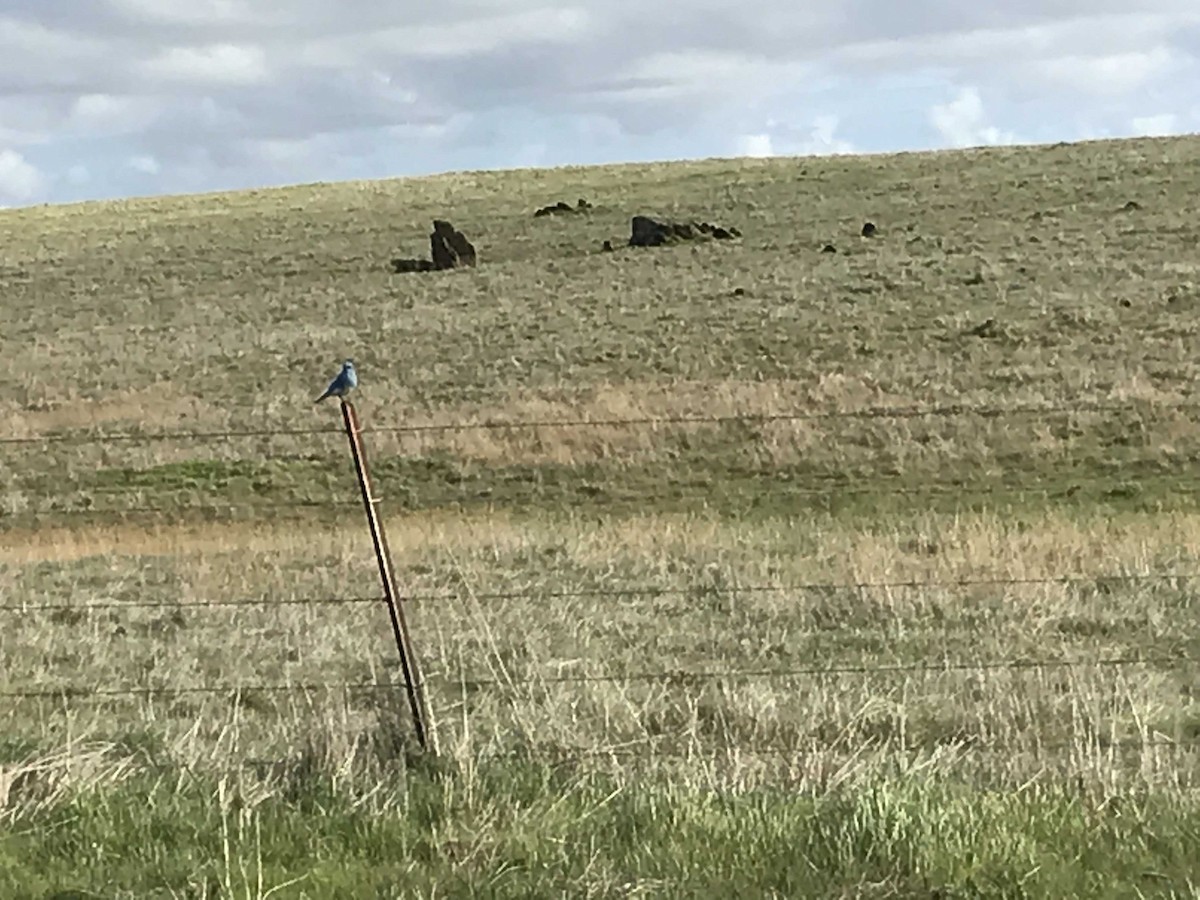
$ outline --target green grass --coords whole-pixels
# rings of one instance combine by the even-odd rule
[[[0,832],[0,890],[13,899],[55,897],[327,897],[624,897],[1064,897],[1191,896],[1200,875],[1195,848],[1200,816],[1193,807],[1138,797],[1099,803],[1060,791],[985,794],[918,772],[881,777],[849,789],[834,787],[814,799],[783,786],[730,797],[691,786],[658,787],[512,761],[484,763],[465,773],[391,775],[365,793],[351,792],[325,779],[294,777],[268,785],[231,779],[133,777],[104,790],[82,791],[50,812],[18,817]]]
[[[604,896],[1195,897],[1200,718],[1197,700],[1200,441],[1196,393],[1200,267],[1186,256],[1200,235],[1190,203],[1200,179],[1200,140],[1181,138],[931,154],[695,163],[484,174],[0,211],[0,659],[0,896],[219,897]],[[426,686],[441,760],[433,766],[416,753],[356,483],[336,407],[311,403],[346,354],[356,358],[363,383],[355,397]],[[741,228],[741,239],[638,251],[620,246],[634,213],[705,219]],[[389,258],[424,254],[432,218],[449,217],[481,250],[475,271],[394,276]],[[535,207],[583,196],[596,205],[584,215],[533,217]]]
[[[1080,509],[1187,511],[1196,509],[1200,451],[1192,445],[1193,419],[1187,410],[1027,414],[973,422],[938,416],[916,420],[843,421],[817,428],[807,423],[730,423],[680,426],[643,446],[622,446],[638,438],[638,428],[598,446],[567,446],[562,454],[532,445],[556,435],[501,439],[485,453],[467,453],[450,446],[405,453],[391,434],[367,435],[375,484],[389,509],[411,511],[493,508],[516,510],[676,511],[717,510],[732,515],[788,515],[820,510],[867,517],[914,509],[971,512],[994,508],[1037,509],[1049,506]],[[185,517],[191,508],[233,505],[249,512],[293,504],[337,506],[356,502],[353,468],[336,435],[320,435],[309,452],[275,454],[268,445],[256,459],[247,457],[254,445],[241,439],[225,450],[228,458],[193,457],[202,450],[131,447],[125,454],[146,461],[136,466],[114,464],[112,450],[75,444],[20,445],[11,454],[24,465],[12,472],[8,526],[24,525],[47,514],[85,514],[92,520],[148,507]],[[1186,437],[1188,442],[1163,440],[1168,433]],[[1028,429],[1037,429],[1038,440],[1032,449]],[[93,463],[99,454],[111,461],[108,466]],[[165,453],[183,458],[155,463]]]

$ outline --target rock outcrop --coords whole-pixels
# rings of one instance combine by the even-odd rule
[[[430,237],[431,259],[407,258],[395,258],[391,260],[392,272],[401,273],[439,271],[467,267],[474,267],[477,263],[477,253],[470,241],[447,221],[435,219]]]
[[[435,220],[430,238],[432,263],[435,270],[444,270],[465,267],[474,267],[478,261],[475,248],[466,238],[461,231],[456,230],[447,220]]]
[[[580,198],[574,207],[564,201],[559,201],[553,204],[545,206],[535,210],[534,215],[536,217],[565,213],[583,212],[592,209],[592,204],[585,199]]]
[[[740,231],[732,227],[727,228],[706,222],[680,222],[654,219],[643,215],[633,216],[631,223],[631,236],[629,240],[629,246],[654,247],[680,242],[708,238],[724,240],[740,237]]]
[[[424,272],[433,270],[433,265],[432,261],[427,259],[405,258],[395,258],[391,260],[392,271],[399,274],[415,272]]]

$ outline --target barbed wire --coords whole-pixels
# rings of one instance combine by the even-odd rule
[[[216,515],[252,511],[316,510],[339,509],[349,510],[362,508],[362,501],[341,500],[324,498],[317,500],[256,501],[248,503],[185,503],[157,506],[89,506],[49,508],[33,510],[25,510],[6,514],[0,513],[0,522],[25,518],[73,518],[93,516],[151,515],[192,514],[205,514]]]
[[[501,749],[483,748],[470,754],[473,764],[534,762],[560,768],[602,761],[619,761],[624,765],[634,764],[727,762],[740,758],[787,761],[845,755],[861,757],[865,754],[926,754],[941,753],[970,755],[995,753],[1030,754],[1076,750],[1107,753],[1152,751],[1200,752],[1200,739],[1183,737],[1115,738],[1092,732],[1075,737],[1043,741],[1037,738],[995,740],[964,734],[921,742],[900,743],[876,738],[860,742],[747,743],[716,745],[705,741],[683,745],[639,739],[592,747],[542,745],[514,746]],[[135,765],[142,772],[185,773],[194,777],[231,776],[252,772],[260,777],[285,774],[298,767],[311,770],[311,758],[286,757],[278,758],[251,757],[226,765],[207,765],[146,757],[145,753],[117,742],[93,741],[79,747],[87,752],[90,743],[112,757],[124,749],[129,755],[122,762]],[[450,759],[460,758],[460,753],[450,753]]]
[[[228,336],[230,330],[245,327],[243,322],[216,322],[206,321],[187,324],[98,323],[84,330],[59,329],[55,334],[68,340],[89,338],[98,332],[139,337],[162,335],[175,338],[217,335]],[[977,320],[963,319],[962,329],[947,325],[932,328],[923,324],[916,325],[902,322],[881,326],[876,323],[854,323],[849,330],[837,323],[819,322],[805,332],[826,338],[843,337],[861,337],[882,338],[894,336],[926,335],[933,339],[952,339],[962,336],[966,329],[976,324]],[[688,309],[689,321],[701,325],[757,324],[757,320],[727,308],[700,311]],[[1014,308],[1018,314],[1029,313],[1029,318],[1006,320],[1007,327],[1044,327],[1045,314],[1039,307],[1031,304]],[[1169,324],[1156,328],[1152,326],[1139,333],[1155,337],[1178,338],[1180,330],[1178,326]],[[891,280],[871,270],[865,277],[882,283]],[[15,337],[31,337],[37,332],[34,328],[25,332],[17,331]],[[825,240],[813,240],[813,249],[821,248]],[[486,390],[483,385],[475,385],[476,390]],[[51,352],[59,348],[47,347]]]
[[[140,609],[187,609],[285,607],[298,606],[355,605],[384,602],[382,595],[374,596],[323,597],[303,598],[239,598],[224,600],[139,600],[90,602],[78,604],[64,603],[10,603],[0,604],[0,612],[83,612],[105,610]]]
[[[735,744],[718,747],[704,745],[674,746],[651,745],[641,742],[594,748],[518,748],[492,755],[490,759],[509,760],[531,759],[566,765],[594,759],[612,759],[653,761],[657,758],[688,761],[719,759],[741,756],[778,757],[816,757],[835,751],[857,754],[878,750],[894,753],[922,753],[942,750],[958,752],[1016,752],[1055,751],[1085,747],[1103,750],[1142,750],[1160,748],[1176,750],[1200,750],[1200,738],[1108,738],[1098,734],[1082,735],[1078,738],[1043,741],[1035,739],[994,741],[965,734],[946,740],[901,744],[879,739],[844,745],[825,743],[820,746],[809,745]]]
[[[506,493],[496,498],[493,487],[486,483],[425,496],[378,498],[381,506],[417,509],[464,503],[475,505],[496,504],[514,506],[555,497],[585,498],[590,505],[682,501],[703,501],[713,504],[737,502],[754,504],[760,495],[736,490],[738,484],[770,485],[772,503],[789,498],[842,497],[956,497],[1060,495],[1066,499],[1086,489],[1105,488],[1118,491],[1129,483],[1121,478],[1066,478],[1043,484],[1008,484],[959,480],[933,481],[918,485],[886,485],[862,486],[840,485],[804,486],[791,484],[786,474],[758,473],[732,482],[733,490],[717,485],[686,485],[659,491],[636,490],[636,485],[578,486],[530,483],[527,490],[514,492],[510,483],[505,485]],[[32,519],[60,519],[154,515],[233,515],[266,511],[304,511],[341,510],[345,512],[361,508],[361,502],[323,498],[311,500],[260,501],[245,503],[181,503],[168,505],[88,506],[36,509],[0,514],[0,523]],[[1148,482],[1171,482],[1175,496],[1200,493],[1200,481],[1163,476],[1138,481],[1139,486]]]
[[[1136,666],[1174,667],[1198,662],[1194,657],[1184,655],[1164,656],[1129,656],[1096,658],[954,661],[934,663],[852,664],[771,669],[679,670],[559,675],[534,675],[519,677],[476,679],[443,674],[426,676],[421,687],[440,679],[447,688],[463,688],[663,682],[677,686],[736,680],[768,680],[841,675],[922,674],[968,671],[1010,671],[1079,668],[1120,668]],[[288,684],[250,684],[96,687],[69,685],[35,688],[0,689],[0,699],[69,699],[176,696],[190,694],[300,693],[336,690],[400,690],[404,685],[391,683],[305,682]]]
[[[44,699],[65,700],[98,697],[118,698],[125,697],[168,697],[195,694],[305,693],[322,691],[383,690],[403,690],[402,684],[334,682],[298,682],[287,684],[237,684],[215,685],[88,687],[76,685],[58,685],[44,688],[0,689],[0,697],[8,699]]]
[[[1082,402],[1069,404],[1035,404],[1011,406],[952,404],[918,407],[877,407],[860,410],[694,415],[590,419],[487,420],[471,422],[384,426],[372,426],[364,429],[365,434],[414,434],[485,430],[522,430],[645,427],[798,421],[968,417],[995,418],[1010,416],[1117,413],[1176,413],[1200,411],[1200,403],[1183,402],[1170,404]],[[0,445],[177,441],[197,441],[269,437],[288,437],[345,434],[341,428],[313,428],[234,429],[205,431],[184,430],[155,432],[61,433],[39,436],[0,438]]]
[[[475,591],[465,587],[460,590],[404,594],[402,600],[415,603],[446,602],[462,599],[486,602],[500,602],[529,599],[570,599],[616,597],[650,598],[675,596],[712,595],[856,592],[888,590],[939,590],[974,587],[1058,586],[1071,587],[1200,580],[1200,572],[1134,573],[1081,576],[1012,577],[996,576],[937,580],[904,580],[849,582],[804,582],[777,584],[702,584],[674,587],[640,585],[619,587],[564,589],[527,589],[508,591]],[[79,603],[0,603],[0,612],[88,611],[134,609],[183,609],[344,605],[360,605],[385,602],[382,595],[368,596],[334,596],[301,598],[249,597],[224,599],[107,601]]]
[[[1195,658],[1184,655],[1153,657],[1132,655],[1120,657],[1085,659],[1040,659],[1018,660],[948,661],[937,663],[852,664],[791,668],[736,670],[676,670],[645,672],[553,675],[520,678],[488,679],[446,678],[447,685],[467,688],[567,684],[665,682],[679,685],[730,680],[766,680],[837,675],[869,675],[882,674],[941,673],[967,671],[1036,670],[1070,668],[1115,668],[1156,665],[1168,667],[1197,662]],[[427,684],[433,676],[426,676]]]

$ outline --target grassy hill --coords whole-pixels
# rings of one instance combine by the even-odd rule
[[[102,430],[303,429],[338,425],[336,410],[310,405],[343,356],[355,356],[363,378],[360,409],[368,428],[453,425],[484,420],[624,419],[703,415],[836,414],[951,404],[999,406],[1137,403],[1136,413],[914,419],[816,419],[701,427],[435,431],[378,437],[385,495],[407,508],[476,503],[616,503],[652,491],[668,502],[699,493],[762,503],[761,476],[783,475],[793,493],[846,484],[885,490],[859,499],[872,510],[894,506],[894,491],[949,481],[958,505],[963,480],[983,480],[983,488],[1125,498],[1136,476],[1139,501],[1182,503],[1170,483],[1196,477],[1194,411],[1163,408],[1193,399],[1199,283],[1191,252],[1198,234],[1188,201],[1200,172],[1200,141],[1176,139],[890,156],[690,163],[454,176],[20,210],[1,215],[4,290],[0,316],[0,422],[14,438]],[[340,440],[304,436],[272,439],[268,466],[260,442],[222,446],[220,465],[186,466],[212,449],[165,444],[123,448],[98,466],[94,454],[32,446],[9,483],[5,513],[37,512],[46,493],[37,470],[51,471],[59,506],[119,506],[104,490],[122,488],[121,504],[176,502],[182,485],[215,502],[331,499],[345,492],[328,472],[343,457]],[[739,241],[656,249],[622,248],[630,216],[640,212],[734,224],[745,232]],[[479,247],[483,264],[468,272],[393,275],[390,257],[426,253],[430,220],[449,216]],[[596,206],[582,215],[533,217],[540,204],[579,195]],[[858,236],[865,219],[879,225],[877,238]],[[808,503],[790,496],[772,508]]]
[[[1196,821],[1200,432],[1200,264],[1192,199],[1200,182],[1200,139],[1180,138],[884,156],[705,162],[493,173],[9,210],[0,223],[0,894],[35,898],[73,889],[144,896],[256,896],[301,877],[273,896],[631,896],[888,896],[1152,896],[1198,883]],[[415,751],[337,406],[311,403],[348,354],[361,372],[356,395],[441,748],[436,765]],[[391,257],[426,255],[432,219],[448,218],[478,246],[480,266],[451,273],[392,274]],[[742,238],[647,249],[624,247],[633,214],[736,225]],[[534,217],[536,207],[585,198],[586,212]]]

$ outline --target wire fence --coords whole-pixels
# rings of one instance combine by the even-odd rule
[[[1059,498],[1067,500],[1077,496],[1123,500],[1138,496],[1149,486],[1169,487],[1172,501],[1178,504],[1193,499],[1200,501],[1200,477],[1193,479],[1161,475],[1142,478],[1057,478],[1050,482],[1027,484],[984,483],[959,480],[936,481],[915,485],[892,485],[876,482],[868,486],[837,484],[814,486],[790,484],[785,478],[765,472],[745,475],[737,485],[681,485],[652,491],[632,482],[601,485],[510,483],[498,486],[485,482],[448,491],[403,488],[401,497],[381,498],[381,507],[395,509],[501,505],[515,507],[565,499],[597,507],[679,503],[704,507],[760,506],[767,498],[773,507],[790,500],[809,499],[835,503],[864,498],[879,500],[890,498],[962,499],[965,505],[983,498]],[[98,518],[115,519],[139,517],[231,517],[275,513],[313,514],[318,513],[350,514],[362,509],[359,503],[329,498],[320,499],[208,503],[182,502],[170,504],[138,505],[95,504],[19,510],[0,514],[0,523]],[[760,490],[769,486],[769,498]]]
[[[631,671],[539,672],[479,678],[463,672],[434,672],[418,680],[417,689],[434,684],[443,692],[489,690],[502,695],[520,691],[537,692],[552,686],[579,689],[598,684],[653,684],[684,691],[704,685],[845,677],[904,678],[966,672],[1152,668],[1175,669],[1195,666],[1200,660],[1188,654],[1127,654],[996,659],[946,659],[911,662],[868,661],[771,668],[660,668]],[[1159,583],[1180,587],[1200,580],[1200,571],[1016,577],[986,576],[933,580],[664,585],[636,584],[584,588],[522,587],[509,590],[477,591],[467,586],[405,594],[406,604],[483,603],[548,600],[768,595],[887,591],[941,591],[974,588],[1064,587],[1101,590],[1107,586]],[[973,417],[985,419],[1097,415],[1190,415],[1200,411],[1200,404],[1077,402],[1010,406],[955,404],[932,406],[726,415],[580,419],[488,420],[375,427],[354,433],[415,435],[486,430],[527,431],[744,425],[827,420],[846,421]],[[375,681],[292,681],[281,683],[156,684],[131,685],[47,684],[9,685],[0,690],[0,699],[64,704],[135,699],[147,701],[190,695],[235,697],[321,693],[396,692],[415,685]],[[1005,473],[983,478],[947,478],[912,484],[855,485],[849,478],[822,484],[791,484],[777,472],[738,472],[740,479],[770,479],[772,499],[846,496],[1070,496],[1079,490],[1119,490],[1121,479],[1060,473],[1054,484],[1004,483]],[[365,606],[386,603],[382,595],[293,597],[263,596],[178,599],[87,600],[80,602],[1,602],[0,613],[15,615],[156,609],[188,610],[320,606]],[[360,509],[358,502],[333,498],[275,499],[225,503],[197,503],[190,497],[175,503],[51,507],[13,512],[0,521],[107,516],[220,514]],[[213,442],[243,439],[337,435],[335,428],[266,428],[204,431],[86,432],[0,438],[0,445],[28,447],[132,444],[158,442]],[[720,488],[706,483],[669,485],[650,490],[634,485],[531,484],[506,487],[505,503],[577,495],[581,489],[596,501],[630,499],[642,504],[687,499],[710,503],[725,499]],[[492,489],[468,482],[448,491],[413,490],[392,503],[452,504],[469,500],[487,503]],[[1193,481],[1176,472],[1150,476],[1169,482],[1177,494],[1200,494],[1200,476]],[[1130,749],[1190,747],[1197,742],[1154,738],[1129,743]],[[644,747],[588,749],[587,756],[647,752]],[[775,752],[761,747],[737,746],[730,753]],[[989,745],[995,749],[1029,745],[1029,741]],[[364,502],[379,503],[363,485]],[[119,487],[102,493],[139,494]],[[785,753],[805,752],[793,747],[775,749]],[[974,749],[986,744],[966,742]]]
[[[1196,664],[1199,660],[1188,655],[1128,656],[1034,659],[948,660],[938,663],[845,664],[803,667],[709,670],[673,670],[569,674],[538,674],[483,679],[462,677],[447,673],[427,680],[463,689],[494,688],[543,687],[548,685],[623,684],[658,682],[678,687],[733,681],[759,681],[858,675],[939,674],[970,671],[1016,671],[1066,669],[1150,667],[1169,668]],[[0,690],[0,699],[62,699],[157,697],[172,697],[193,694],[246,695],[256,693],[306,693],[326,691],[395,691],[401,686],[393,683],[299,682],[288,684],[239,684],[94,687],[63,685]]]
[[[992,404],[953,404],[901,407],[876,407],[857,410],[790,411],[720,415],[694,415],[583,419],[484,420],[471,422],[435,423],[371,427],[363,430],[367,434],[416,434],[458,432],[477,430],[523,430],[613,428],[649,428],[696,425],[759,424],[802,421],[972,417],[989,418],[1096,414],[1163,413],[1192,414],[1200,411],[1200,403],[1152,403],[1074,402],[1063,404],[1035,404],[1000,406]],[[275,427],[262,429],[184,430],[133,432],[73,432],[0,438],[0,445],[34,445],[173,441],[200,442],[236,439],[336,435],[342,433],[336,428],[288,428]]]
[[[821,764],[833,757],[862,759],[872,754],[953,758],[993,754],[1046,756],[1070,751],[1080,754],[1105,756],[1106,765],[1127,759],[1131,766],[1145,766],[1145,754],[1200,754],[1200,738],[1159,734],[1128,738],[1094,732],[1069,739],[1033,740],[998,739],[984,735],[958,734],[921,742],[890,740],[866,741],[856,746],[839,746],[807,740],[793,743],[747,742],[722,745],[693,741],[672,742],[651,739],[619,740],[594,746],[551,745],[481,748],[472,764],[535,762],[553,769],[576,768],[604,762],[618,763],[623,768],[677,763],[718,765],[728,772],[731,765],[750,760],[794,765]],[[311,771],[312,759],[306,756],[250,757],[233,761],[212,762],[160,759],[118,742],[80,741],[73,748],[78,754],[99,753],[120,769],[208,779],[218,776],[236,777],[251,773],[266,780],[274,778],[286,779]],[[34,754],[28,761],[16,764],[15,769],[35,770],[44,764]]]
[[[982,587],[1061,587],[1102,589],[1122,584],[1181,583],[1200,581],[1200,572],[1148,572],[1107,574],[1092,576],[1047,576],[1025,577],[993,576],[968,578],[839,582],[800,582],[776,584],[699,584],[684,586],[631,585],[626,586],[564,589],[550,588],[527,588],[505,591],[478,591],[468,587],[452,591],[406,593],[403,600],[416,603],[441,603],[466,600],[485,603],[513,601],[624,598],[647,599],[704,595],[796,594],[891,591],[930,591]],[[144,609],[195,609],[362,605],[383,603],[381,595],[284,597],[273,596],[182,600],[142,599],[73,603],[0,603],[0,612],[78,612]]]
[[[644,485],[624,478],[619,471],[597,484],[507,480],[500,484],[462,472],[451,486],[436,478],[427,482],[389,476],[392,496],[383,501],[389,508],[503,504],[516,507],[562,498],[598,506],[637,503],[670,503],[711,506],[759,505],[745,488],[769,484],[772,504],[797,498],[835,503],[858,498],[979,499],[1089,496],[1097,491],[1118,498],[1145,485],[1170,482],[1173,498],[1200,497],[1200,471],[1143,472],[1099,478],[1094,469],[1054,471],[1052,479],[1031,480],[1026,469],[999,470],[982,477],[922,478],[918,483],[890,483],[887,477],[873,478],[870,484],[855,484],[851,478],[807,473],[805,480],[825,483],[797,484],[786,470],[748,467],[733,474],[735,483],[709,482],[708,473],[681,469],[676,483]],[[381,426],[364,429],[365,434],[413,435],[481,430],[530,431],[730,425],[827,420],[861,420],[974,417],[988,419],[1091,415],[1190,415],[1200,411],[1200,403],[1168,403],[1076,401],[1071,403],[1022,405],[958,404],[723,415],[650,416],[629,418],[497,420]],[[202,486],[156,485],[152,491],[132,484],[79,486],[79,498],[62,497],[50,503],[15,501],[0,516],[0,524],[101,518],[232,517],[270,513],[290,515],[350,513],[359,504],[332,496],[265,497],[242,501],[198,502],[193,497]],[[126,432],[79,431],[23,437],[0,437],[0,446],[42,448],[59,443],[73,446],[163,442],[216,442],[240,439],[338,435],[339,429],[322,427]],[[96,498],[120,496],[135,498],[147,492],[161,499],[151,503],[96,502]],[[1161,458],[1121,460],[1126,466],[1162,465]]]

